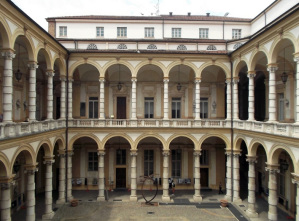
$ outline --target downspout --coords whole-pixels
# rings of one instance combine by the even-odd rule
[[[233,182],[234,174],[233,165],[234,167],[233,158],[234,158],[233,153],[233,145],[234,135],[233,122],[234,124],[233,117],[233,112],[234,102],[233,97],[234,99],[233,92],[233,65],[232,61],[230,61],[231,65],[231,188],[231,202],[233,202],[233,197],[234,189]],[[231,58],[231,55],[228,56]]]
[[[263,13],[264,11],[265,24],[265,28],[267,24],[267,22],[266,11],[264,9]]]
[[[224,33],[224,20],[223,22],[223,41],[225,36]]]
[[[164,40],[164,17],[162,20],[162,37]]]
[[[69,108],[69,74],[68,70],[69,58],[70,55],[69,52],[68,52],[66,60],[66,127],[65,134],[66,140],[65,157],[65,184],[66,182],[65,189],[65,202],[67,202],[67,198],[68,182],[68,162],[68,128],[69,112],[68,108]]]

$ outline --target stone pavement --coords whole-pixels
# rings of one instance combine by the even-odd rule
[[[247,202],[246,200],[241,203],[235,204],[230,204],[228,209],[220,207],[219,199],[225,198],[223,194],[219,195],[217,191],[201,191],[203,199],[203,203],[193,203],[193,190],[177,190],[171,197],[171,202],[167,204],[161,201],[162,191],[159,191],[154,201],[158,205],[146,205],[140,191],[137,192],[138,196],[138,202],[130,202],[130,192],[125,190],[113,191],[108,191],[108,201],[102,202],[96,202],[97,195],[98,191],[92,190],[73,190],[73,194],[74,198],[78,199],[79,203],[77,207],[71,207],[69,203],[62,205],[52,205],[55,211],[55,215],[52,220],[70,221],[74,220],[79,221],[107,220],[108,221],[125,221],[143,220],[147,221],[156,220],[186,221],[199,220],[215,220],[219,221],[230,220],[232,221],[237,220],[254,220],[252,221],[268,220],[267,217],[268,206],[265,200],[257,198],[259,218],[249,219],[244,212],[247,208]],[[36,219],[40,221],[44,210],[44,199],[43,194],[38,194],[36,202]],[[26,214],[26,209],[19,211],[12,216],[12,221],[18,221],[25,220]],[[289,221],[288,216],[279,209],[279,213],[278,220],[283,221]],[[57,197],[54,193],[54,203]],[[237,212],[232,213],[234,207]]]

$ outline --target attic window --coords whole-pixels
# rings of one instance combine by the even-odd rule
[[[93,44],[89,44],[87,48],[89,50],[97,50],[97,46],[96,45],[92,43]]]
[[[233,49],[238,49],[242,44],[243,43],[238,43],[234,45]]]
[[[124,44],[119,44],[117,48],[117,49],[122,50],[128,49],[126,48],[128,47]]]
[[[179,45],[177,48],[177,50],[187,50],[187,47],[184,45]]]
[[[217,50],[216,46],[214,45],[209,45],[207,48],[207,50]]]
[[[157,48],[157,46],[153,44],[149,44],[151,45],[148,45],[147,49],[150,50],[156,50]]]

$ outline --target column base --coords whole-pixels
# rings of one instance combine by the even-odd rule
[[[193,195],[193,198],[194,202],[202,202],[202,196],[198,195]]]
[[[67,196],[67,201],[69,202],[74,199],[73,196],[69,196],[68,198]]]
[[[268,219],[272,221],[276,221],[277,219],[277,214],[275,214],[268,212]]]
[[[53,211],[47,214],[45,214],[42,216],[42,220],[51,220],[55,214]]]
[[[63,198],[64,199],[58,199],[56,202],[56,204],[62,205],[60,204],[65,204],[65,199]]]
[[[97,202],[101,202],[106,200],[105,197],[106,196],[98,196],[97,198]]]
[[[134,196],[130,196],[130,201],[133,202],[137,202],[138,200],[137,196],[136,195]]]
[[[233,201],[235,203],[242,203],[242,202],[241,198],[234,198]]]
[[[231,196],[227,195],[225,195],[224,199],[228,201],[229,202],[231,202]]]
[[[258,213],[254,211],[252,211],[248,209],[247,208],[246,213],[250,218],[257,218],[258,217]]]
[[[162,201],[165,202],[170,202],[170,196],[162,196]]]

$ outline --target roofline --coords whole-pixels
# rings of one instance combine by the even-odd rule
[[[281,0],[276,0],[273,2],[267,7],[258,14],[258,15],[254,17],[251,21],[253,21],[257,18],[263,14],[264,14],[265,10],[266,11],[274,5],[279,1]]]

